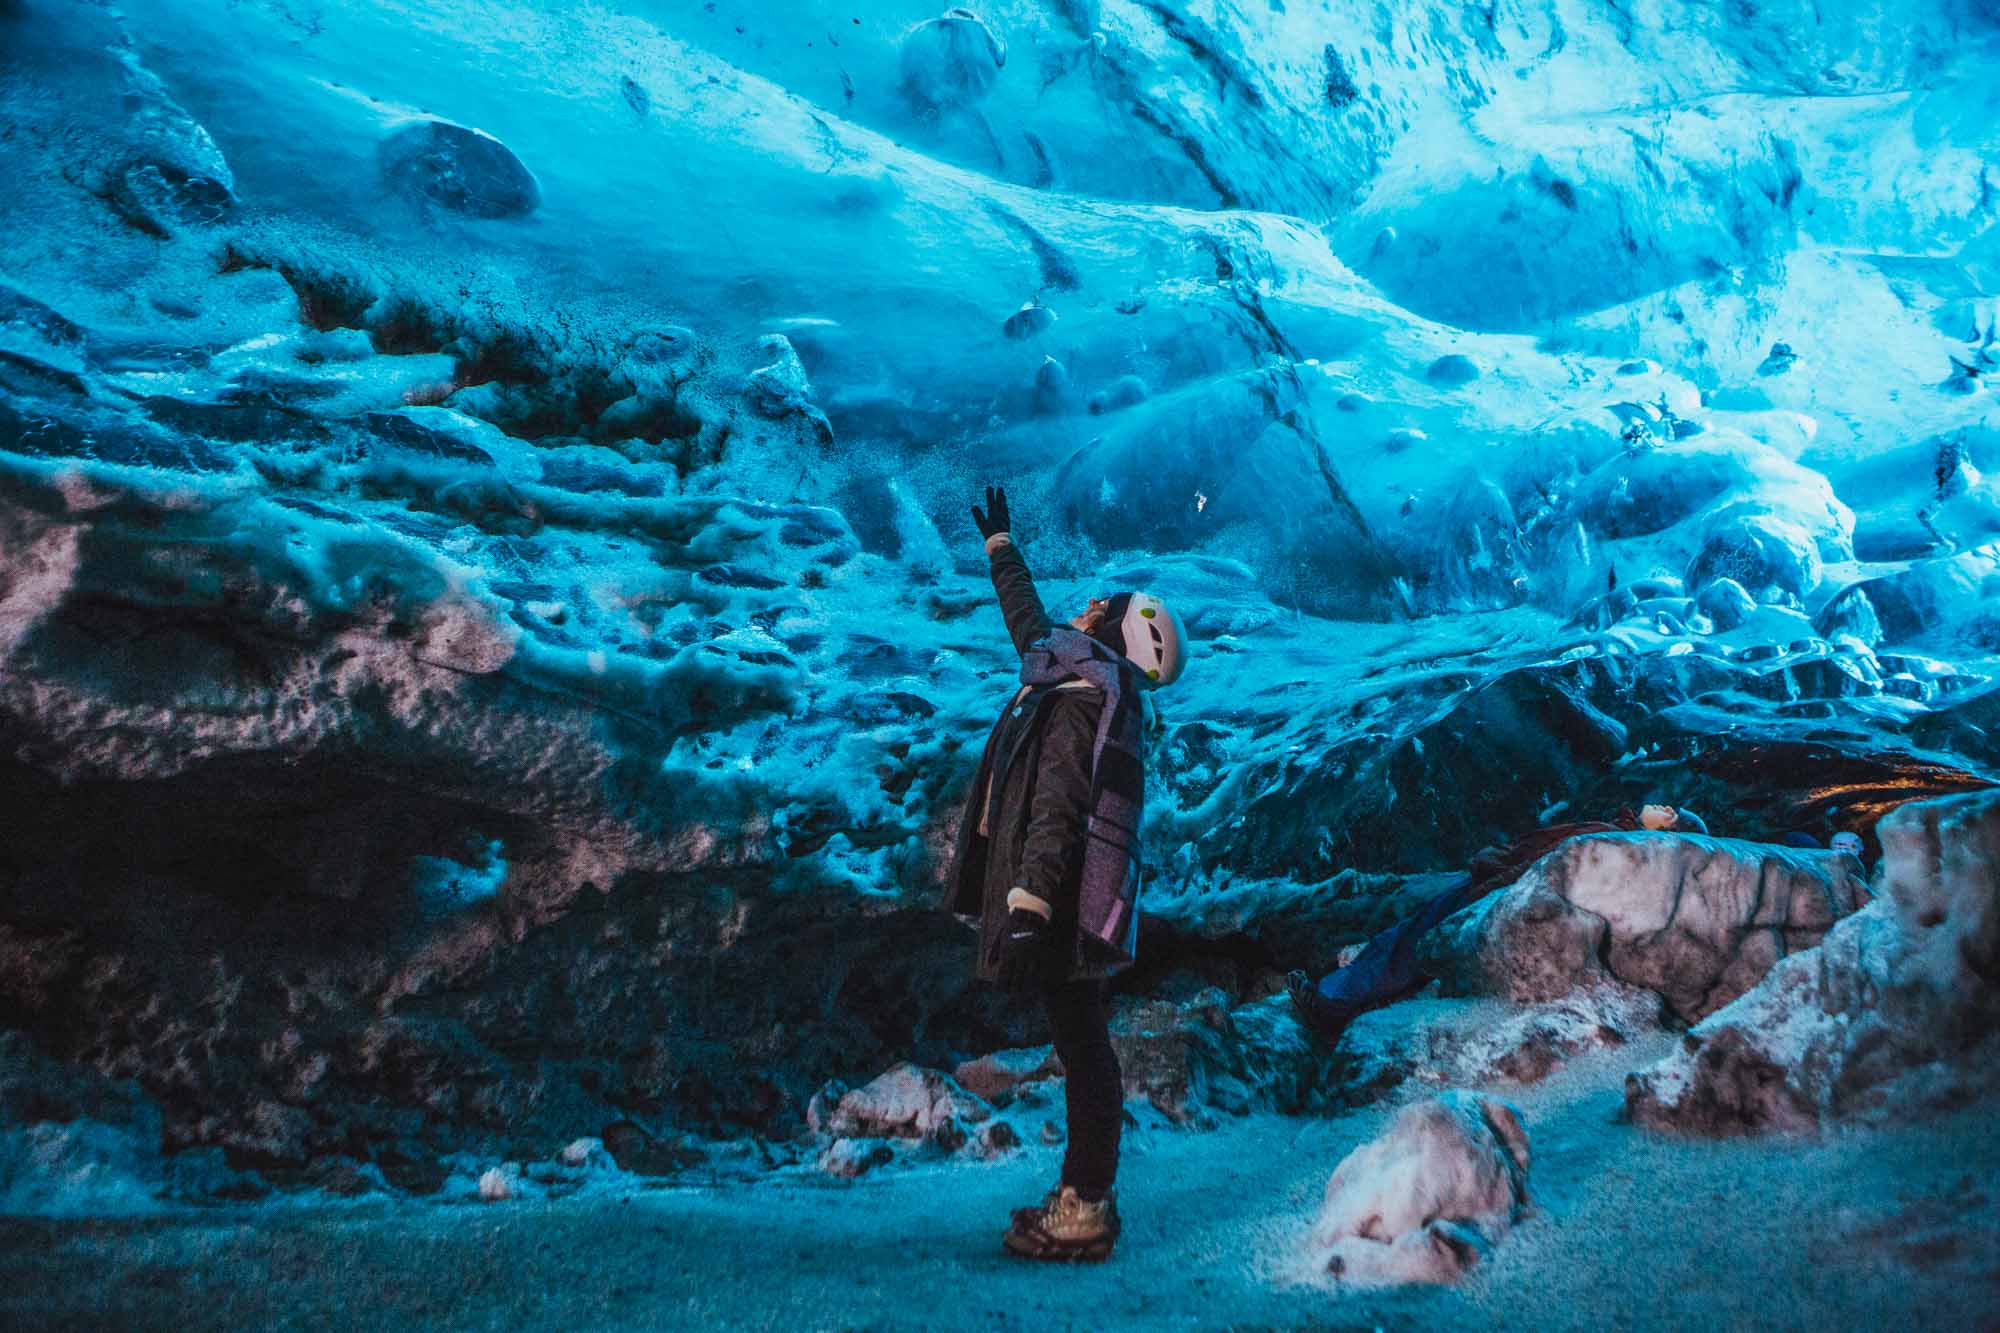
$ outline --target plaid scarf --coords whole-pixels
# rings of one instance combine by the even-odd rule
[[[1059,626],[1024,654],[1020,680],[1030,687],[1053,686],[1072,679],[1087,681],[1105,697],[1092,750],[1092,802],[1086,825],[1086,840],[1078,892],[1078,922],[1086,962],[1121,967],[1131,964],[1136,952],[1144,773],[1142,695],[1135,667],[1125,657],[1073,627]]]

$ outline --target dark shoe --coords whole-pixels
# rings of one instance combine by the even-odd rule
[[[1320,993],[1316,984],[1303,970],[1292,970],[1285,978],[1286,990],[1295,1014],[1302,1025],[1328,1045],[1336,1043],[1355,1015],[1344,1007],[1327,999]]]
[[[1099,1262],[1109,1258],[1121,1229],[1113,1194],[1097,1202],[1086,1201],[1073,1186],[1061,1186],[1038,1208],[1020,1210],[1002,1240],[1006,1250],[1015,1256],[1048,1261]]]

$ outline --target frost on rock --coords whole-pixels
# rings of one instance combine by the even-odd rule
[[[1989,791],[1902,806],[1879,825],[1884,854],[1876,901],[1834,928],[1818,948],[1787,958],[1757,987],[1693,1028],[1673,1056],[1628,1080],[1627,1105],[1634,1120],[1647,1127],[1706,1135],[1813,1131],[1839,1122],[1904,1117],[1992,1092],[2000,1081],[2000,795]]]
[[[1517,1110],[1503,1102],[1459,1090],[1404,1106],[1379,1136],[1352,1151],[1334,1170],[1308,1244],[1313,1266],[1346,1282],[1364,1286],[1452,1282],[1464,1274],[1510,1229],[1528,1203],[1529,1141]]]
[[[1866,901],[1866,891],[1849,857],[1722,839],[1658,833],[1595,834],[1569,840],[1536,864],[1518,883],[1451,916],[1419,945],[1432,971],[1458,992],[1497,995],[1525,1004],[1552,1001],[1608,982],[1658,993],[1668,1013],[1683,1022],[1697,1022],[1756,985],[1779,959],[1817,945],[1827,930]]]
[[[1241,1114],[1264,1108],[1293,1114],[1330,1106],[1342,1091],[1329,1075],[1329,1053],[1297,1022],[1282,994],[1232,1008],[1226,992],[1212,987],[1184,1001],[1151,1000],[1125,1008],[1112,1021],[1112,1043],[1118,1054],[1127,1098],[1143,1100],[1174,1124],[1207,1123],[1214,1113]]]
[[[911,1139],[954,1147],[964,1144],[967,1126],[989,1120],[993,1109],[942,1072],[904,1063],[839,1098],[826,1121],[826,1132],[837,1138]]]
[[[1402,1086],[1480,1086],[1498,1082],[1533,1083],[1546,1078],[1575,1057],[1590,1051],[1620,1048],[1660,1028],[1661,998],[1650,991],[1600,980],[1557,1000],[1521,1005],[1502,1001],[1418,997],[1360,1015],[1343,1033],[1330,1069],[1331,1084],[1350,1100],[1376,1099]]]

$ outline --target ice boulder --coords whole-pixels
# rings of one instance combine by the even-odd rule
[[[1626,451],[1594,468],[1579,484],[1568,514],[1600,541],[1653,537],[1690,525],[1670,546],[1693,541],[1693,556],[1738,515],[1769,514],[1802,531],[1824,560],[1851,559],[1854,518],[1823,476],[1740,434],[1718,431],[1666,447]]]
[[[478,130],[436,120],[424,120],[398,127],[382,140],[377,150],[377,166],[385,182],[401,193],[452,212],[483,219],[518,218],[533,212],[540,204],[540,189],[533,175],[514,153],[498,140]]]
[[[1349,1153],[1335,1169],[1308,1244],[1314,1267],[1360,1285],[1451,1282],[1463,1274],[1508,1230],[1528,1203],[1529,1141],[1517,1111],[1506,1103],[1457,1090],[1403,1107],[1379,1136]]]
[[[1441,356],[1430,363],[1426,370],[1426,378],[1434,384],[1453,387],[1469,383],[1480,377],[1480,367],[1470,357],[1455,353]]]
[[[1690,1030],[1680,1050],[1627,1082],[1627,1107],[1635,1122],[1658,1129],[1720,1136],[1769,1130],[1807,1132],[1847,1119],[1883,1119],[2000,1088],[2000,791],[1989,790],[1903,805],[1877,825],[1883,849],[1882,892],[1868,907],[1838,925],[1819,947],[1784,960],[1761,985]]]
[[[1518,883],[1457,913],[1424,939],[1419,948],[1451,990],[1504,996],[1518,1003],[1543,1003],[1614,981],[1656,992],[1672,1016],[1689,1023],[1702,1019],[1756,985],[1780,958],[1816,946],[1831,926],[1866,901],[1866,890],[1847,857],[1727,839],[1654,833],[1620,833],[1571,838],[1541,860]]]
[[[128,112],[124,142],[131,156],[108,183],[107,198],[122,217],[142,229],[163,236],[182,223],[209,223],[221,220],[236,204],[235,183],[229,167],[210,134],[175,101],[164,84],[129,51],[117,54],[124,80],[122,103]]]
[[[1718,574],[1705,583],[1695,600],[1696,609],[1708,618],[1717,631],[1728,632],[1745,624],[1756,611],[1756,602],[1742,585],[1727,575]]]
[[[1951,644],[1957,640],[1987,638],[1990,643],[2000,643],[1993,607],[2000,606],[2000,541],[1950,556],[1916,561],[1892,573],[1851,585],[1825,607],[1818,622],[1829,633],[1845,628],[1866,630],[1871,619],[1877,639],[1897,644]],[[1841,623],[1847,617],[1857,622],[1851,626]]]
[[[1714,581],[1728,579],[1745,589],[1760,590],[1774,588],[1801,598],[1814,590],[1821,580],[1822,564],[1814,539],[1801,525],[1777,514],[1740,511],[1732,507],[1705,524],[1702,548],[1687,570],[1686,585],[1701,590]]]

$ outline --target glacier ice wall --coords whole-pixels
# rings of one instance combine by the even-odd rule
[[[971,11],[905,3],[530,4],[11,0],[0,29],[0,790],[17,826],[0,852],[0,943],[10,1006],[41,1045],[159,1098],[168,1141],[282,1166],[349,1149],[399,1169],[473,1136],[589,1133],[616,1112],[702,1130],[793,1123],[819,1077],[1018,1036],[1019,1016],[964,988],[959,943],[927,910],[957,803],[1011,665],[963,509],[977,485],[1004,483],[1053,602],[1143,582],[1182,607],[1200,658],[1162,710],[1147,834],[1154,958],[1245,982],[1244,960],[1302,961],[1379,910],[1376,873],[1436,869],[1546,816],[1662,794],[1743,835],[1861,828],[1909,792],[1965,789],[1992,772],[2000,627],[1996,19],[1980,0],[1286,4],[1205,0],[1012,0]]]

